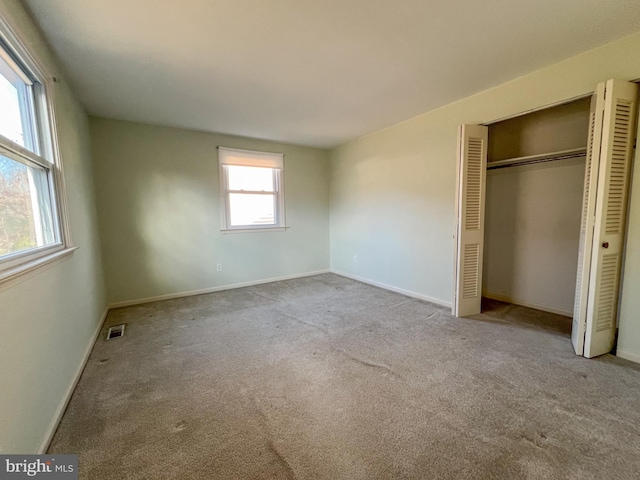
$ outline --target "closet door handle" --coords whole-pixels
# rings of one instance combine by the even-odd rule
[[[604,242],[602,245],[603,248],[607,249],[609,247],[609,243],[608,242]]]

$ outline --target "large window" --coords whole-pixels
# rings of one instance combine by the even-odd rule
[[[283,176],[283,155],[271,153],[251,151],[219,147],[218,152],[220,169],[221,197],[223,207],[222,216],[222,230],[247,230],[285,228],[284,207]]]
[[[54,156],[51,116],[43,74],[20,45],[11,44],[11,38],[5,28],[0,28],[0,283],[13,276],[53,258],[68,246],[68,237],[63,230],[61,218],[59,214],[61,182],[59,167]]]

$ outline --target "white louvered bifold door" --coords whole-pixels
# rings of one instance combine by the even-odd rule
[[[604,100],[605,84],[601,83],[597,87],[591,99],[590,117],[586,158],[584,190],[579,247],[579,252],[572,332],[572,341],[576,355],[583,355],[587,316],[587,306],[591,260],[591,254],[593,242],[593,230],[595,218],[596,197],[600,151],[604,110]]]
[[[619,292],[619,283],[623,254],[629,181],[635,131],[636,105],[638,93],[638,86],[628,82],[610,80],[606,82],[604,108],[595,211],[595,219],[590,271],[584,356],[589,358],[610,352],[614,344],[615,338]]]
[[[481,312],[481,292],[484,233],[484,210],[486,183],[486,172],[488,127],[473,125],[461,125],[458,138],[458,171],[456,189],[456,217],[454,291],[453,314],[459,317],[477,314]]]

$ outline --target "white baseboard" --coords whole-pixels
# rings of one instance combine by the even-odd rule
[[[432,297],[386,284],[361,277],[336,270],[331,270],[331,273],[355,280],[364,283],[407,296],[425,301],[449,308],[451,308],[451,303],[443,300]]]
[[[569,317],[573,317],[573,311],[569,311],[555,308],[530,302],[525,301],[507,296],[506,295],[496,294],[489,292],[483,292],[483,297],[504,302],[526,307],[547,312]]]
[[[107,307],[104,312],[100,321],[93,335],[92,341],[88,345],[84,353],[83,358],[78,367],[72,382],[67,389],[46,431],[37,453],[42,454],[46,453],[70,400],[83,372],[93,348],[99,336],[109,311],[109,307]]]
[[[616,356],[633,362],[640,363],[640,355],[622,351],[618,349],[616,352]]]
[[[317,275],[330,272],[328,269],[284,276],[231,284],[203,289],[156,296],[118,302],[109,304],[109,309],[118,308],[142,304],[158,301],[167,300],[198,295],[217,292],[232,289],[292,279]]]

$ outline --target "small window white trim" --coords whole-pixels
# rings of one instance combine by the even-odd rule
[[[57,81],[44,65],[30,50],[21,39],[18,29],[14,28],[10,13],[4,5],[0,4],[0,39],[2,59],[16,70],[21,79],[33,89],[33,103],[32,108],[35,118],[31,118],[35,131],[35,145],[25,148],[0,135],[0,153],[13,160],[26,164],[34,164],[47,170],[49,187],[52,192],[51,213],[55,235],[55,241],[48,245],[4,256],[0,263],[0,291],[32,275],[42,267],[49,266],[77,249],[72,243],[64,178],[63,167],[58,144],[53,97],[54,83]]]
[[[29,86],[33,85],[32,79],[24,73],[22,69],[14,60],[8,53],[1,49],[0,50],[0,57],[11,69],[14,74],[19,77],[20,81]]]
[[[230,148],[219,146],[218,151],[222,227],[222,233],[237,233],[275,231],[283,231],[287,229],[285,217],[284,186],[284,154]],[[230,194],[261,194],[274,196],[274,223],[262,225],[231,225]],[[228,167],[241,166],[264,168],[268,168],[273,171],[274,179],[274,192],[250,191],[238,191],[229,189],[229,172]]]
[[[27,257],[23,258],[21,263],[14,267],[2,270],[0,273],[0,291],[6,290],[16,284],[21,282],[47,267],[52,265],[58,261],[73,253],[79,247],[63,247],[59,245],[55,248],[48,248],[45,252],[41,252],[37,258],[31,258]]]
[[[228,148],[229,147],[218,147],[218,155],[220,165],[226,165],[247,166],[280,169],[284,168],[284,154]]]

